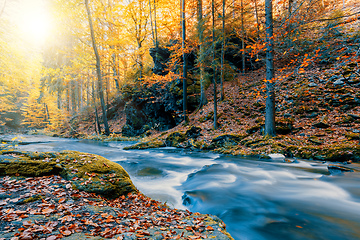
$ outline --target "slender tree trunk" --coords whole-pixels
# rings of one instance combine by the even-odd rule
[[[82,110],[84,102],[84,100],[83,97],[84,99],[83,92],[83,81],[84,80],[80,79],[80,110]]]
[[[52,123],[50,121],[50,117],[48,108],[47,104],[44,103],[46,118],[45,116],[45,121],[49,123],[48,124]]]
[[[224,99],[224,89],[223,85],[224,81],[224,64],[225,46],[225,6],[226,0],[222,0],[222,40],[221,57],[221,78],[220,85],[221,83],[220,90],[221,94],[220,97],[220,101],[223,101]]]
[[[142,45],[140,41],[138,43],[138,48],[139,54],[138,58],[139,64],[139,80],[141,80],[143,76],[143,62],[141,50]]]
[[[244,43],[245,37],[244,20],[244,13],[243,0],[241,0],[241,20],[242,42],[242,73],[245,74],[245,48]]]
[[[187,112],[187,67],[187,62],[185,50],[186,32],[185,12],[185,0],[181,0],[181,16],[182,36],[182,40],[183,60],[183,114],[185,123],[188,123]]]
[[[158,48],[158,42],[157,27],[157,23],[156,8],[157,10],[156,5],[156,0],[154,0],[154,24],[155,30],[154,28],[155,32],[155,47]]]
[[[207,104],[207,101],[205,93],[205,76],[204,57],[205,59],[204,48],[203,30],[202,5],[202,0],[198,0],[198,24],[197,28],[199,41],[199,52],[198,59],[200,71],[200,102],[199,109],[203,108],[201,107]]]
[[[151,0],[149,0],[149,11],[150,19],[151,29],[153,41],[154,46],[156,46],[155,36],[153,24],[152,15]]]
[[[57,106],[60,111],[61,108],[61,91],[59,88],[57,91]]]
[[[273,46],[274,42],[273,37],[273,28],[272,5],[272,0],[265,0],[265,6],[266,28],[266,41],[267,45],[266,56],[266,100],[265,131],[265,135],[274,136],[276,135],[275,128],[275,103],[274,80],[274,63]]]
[[[88,0],[85,0],[85,4],[87,12],[90,29],[91,36],[93,49],[94,49],[94,53],[96,58],[96,68],[99,90],[98,88],[100,98],[103,115],[103,119],[105,132],[105,135],[109,135],[110,133],[109,127],[107,119],[106,107],[105,105],[103,89],[102,84],[101,65],[100,59],[97,48],[95,38],[92,21],[91,14],[88,3]]]
[[[286,29],[287,27],[287,37],[286,35],[287,40],[287,44],[290,49],[291,43],[292,45],[291,34],[291,23],[290,18],[292,14],[292,4],[293,0],[289,0],[288,3],[289,7],[288,5],[288,21]]]
[[[115,53],[112,54],[113,64],[113,74],[116,88],[118,92],[120,91],[119,78],[119,71],[117,67],[117,61]]]
[[[96,105],[96,93],[94,85],[94,83],[92,83],[92,95],[94,107],[95,113],[95,131],[97,134],[101,134],[101,126],[99,120],[98,113]]]
[[[214,0],[212,0],[212,39],[213,57],[212,61],[213,69],[213,82],[214,90],[213,88],[214,100],[214,129],[217,129],[217,93],[216,74],[216,65],[215,61],[216,55],[215,50],[216,52],[215,45],[215,6]]]

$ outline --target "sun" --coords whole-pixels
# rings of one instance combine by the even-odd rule
[[[20,30],[26,41],[37,46],[43,45],[50,33],[51,29],[51,19],[45,5],[44,1],[38,0],[33,0],[29,1],[23,1],[19,9],[18,8],[19,16],[18,14],[17,24]]]

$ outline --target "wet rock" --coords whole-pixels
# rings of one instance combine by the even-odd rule
[[[269,157],[273,160],[280,161],[284,161],[285,160],[285,156],[282,154],[268,154]]]
[[[333,84],[335,85],[333,86],[339,86],[344,84],[344,80],[343,82],[344,79],[340,79],[336,80]]]
[[[328,168],[327,166],[329,172],[331,173],[329,174],[340,174],[344,172],[354,172],[354,170],[350,168],[338,165],[330,164],[329,166],[328,164]]]

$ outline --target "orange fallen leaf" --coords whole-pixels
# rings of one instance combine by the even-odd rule
[[[212,226],[208,226],[207,225],[206,230],[210,231],[214,231],[213,227]]]

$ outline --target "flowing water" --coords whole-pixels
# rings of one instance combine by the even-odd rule
[[[360,174],[356,172],[330,174],[326,163],[299,160],[291,163],[286,163],[282,160],[262,161],[255,159],[232,157],[206,152],[190,152],[173,148],[165,148],[146,150],[123,150],[123,146],[128,146],[135,142],[101,142],[23,135],[23,145],[18,145],[18,149],[28,151],[50,151],[73,150],[101,155],[120,164],[128,171],[132,180],[139,190],[154,199],[162,201],[175,208],[189,209],[189,211],[213,214],[218,216],[226,223],[228,232],[236,239],[249,239],[254,240],[271,239],[317,239],[350,239],[360,239]],[[0,139],[10,139],[14,136],[0,136]],[[350,167],[359,168],[358,164],[351,164]]]

